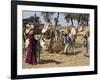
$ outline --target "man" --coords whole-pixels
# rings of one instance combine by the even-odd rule
[[[84,56],[89,57],[90,49],[90,39],[89,32],[87,32],[83,37],[83,42],[82,40],[83,44],[83,52]]]
[[[70,41],[69,35],[65,33],[64,38],[64,43],[65,45],[64,52],[67,56],[67,51],[69,44],[69,39]]]

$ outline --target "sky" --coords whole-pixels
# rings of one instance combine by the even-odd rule
[[[34,16],[35,12],[36,14],[36,15],[40,17],[40,21],[43,23],[45,23],[43,16],[42,17],[41,12],[29,11],[23,11],[23,19],[28,18],[32,16]],[[71,23],[72,22],[69,23],[68,24],[64,18],[64,14],[60,14],[59,17],[59,24],[61,24],[63,26],[70,25]],[[51,16],[51,20],[54,25],[54,18],[58,17],[57,16],[56,12],[55,14]],[[77,24],[78,24],[76,20],[74,20],[74,25],[77,26]]]

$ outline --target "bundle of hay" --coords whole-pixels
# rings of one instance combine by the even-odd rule
[[[59,41],[54,41],[52,44],[52,48],[53,52],[57,53],[63,50],[64,48],[64,44],[63,46],[62,41],[58,40]]]

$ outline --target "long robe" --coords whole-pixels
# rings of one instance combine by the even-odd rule
[[[34,37],[34,34],[32,34],[28,36],[29,40],[29,44],[27,48],[26,54],[26,58],[25,62],[29,64],[37,64],[37,41]]]

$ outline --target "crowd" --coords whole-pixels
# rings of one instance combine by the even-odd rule
[[[38,63],[37,58],[37,49],[38,51],[37,47],[40,46],[38,44],[38,40],[40,40],[39,38],[41,38],[41,39],[44,40],[44,43],[42,46],[45,45],[43,46],[47,46],[46,43],[45,37],[44,39],[43,38],[42,36],[43,36],[42,34],[41,37],[37,38],[39,39],[36,38],[35,27],[31,24],[26,24],[26,29],[27,39],[25,41],[25,46],[26,50],[25,55],[26,53],[25,62],[25,63],[32,64],[37,64]],[[68,54],[68,50],[70,50],[72,54],[73,52],[74,54],[74,50],[75,40],[77,37],[77,31],[73,26],[72,29],[67,32],[64,33],[63,44],[64,42],[64,47],[63,52],[67,55]],[[89,56],[89,54],[90,50],[89,52],[90,46],[90,42],[89,38],[90,40],[89,30],[84,36],[83,34],[82,43],[83,47],[82,47],[84,55],[85,56]],[[49,44],[48,45],[52,44],[50,43],[51,42],[51,38],[53,38],[55,42],[60,38],[58,38],[58,34],[57,30],[53,31],[52,30],[52,35],[53,36],[49,37],[49,41],[50,39]],[[48,48],[50,49],[50,45]],[[45,32],[44,30],[43,34]]]

